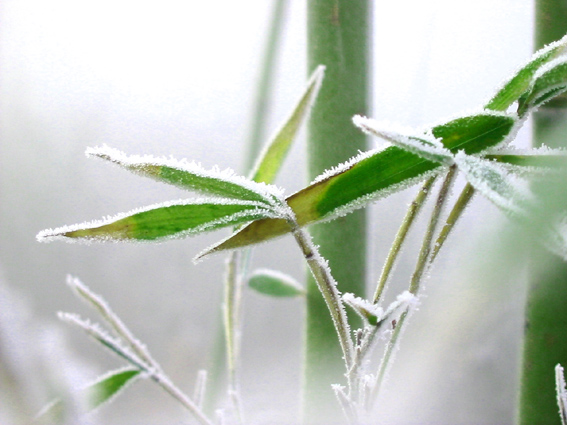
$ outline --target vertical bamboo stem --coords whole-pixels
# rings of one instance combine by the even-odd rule
[[[543,252],[538,251],[533,253],[535,268],[540,269],[531,273],[526,307],[522,372],[519,405],[519,423],[523,425],[549,425],[561,423],[556,401],[554,381],[554,369],[557,363],[567,364],[567,265],[561,260]],[[565,135],[567,131],[567,109],[564,102],[555,100],[543,106],[534,115],[534,144],[539,145],[544,144],[555,147],[565,144]],[[567,3],[563,0],[538,0],[536,3],[535,50],[562,37],[567,31]]]
[[[308,149],[310,178],[366,149],[366,137],[352,125],[351,119],[354,114],[368,114],[370,31],[370,2],[366,0],[309,0],[307,4],[308,48],[308,72],[320,64],[326,65],[326,77],[310,119]],[[304,415],[307,423],[331,423],[343,420],[330,385],[344,381],[342,353],[326,304],[318,289],[315,281],[309,275],[307,289],[305,359],[304,382]],[[366,228],[365,213],[360,211],[330,223],[312,227],[311,231],[315,243],[320,246],[321,255],[327,259],[341,291],[364,295],[365,289],[365,238]]]

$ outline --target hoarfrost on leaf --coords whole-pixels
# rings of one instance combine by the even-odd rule
[[[122,152],[107,146],[88,148],[86,152],[87,156],[101,158],[109,161],[137,174],[144,176],[182,188],[200,192],[219,197],[261,202],[270,205],[283,197],[283,190],[273,185],[255,182],[239,175],[230,169],[221,170],[217,168],[207,170],[197,163],[187,161],[186,159],[178,160],[171,158],[157,158],[147,155],[141,156],[135,155],[129,156]]]

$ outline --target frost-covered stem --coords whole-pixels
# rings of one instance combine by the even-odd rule
[[[240,423],[243,423],[240,402],[238,396],[238,379],[237,370],[239,347],[238,337],[240,309],[242,293],[242,283],[239,274],[240,255],[238,251],[231,252],[227,263],[225,283],[225,300],[223,308],[227,355],[227,359],[229,382],[229,394],[234,408]]]
[[[67,280],[68,285],[79,295],[87,301],[92,306],[97,310],[102,317],[111,327],[117,336],[127,342],[130,347],[134,352],[136,356],[152,368],[157,370],[161,370],[161,366],[154,360],[145,346],[137,339],[133,335],[127,327],[101,296],[93,292],[83,283],[79,279],[69,276]]]
[[[291,231],[301,250],[311,272],[325,301],[333,321],[342,351],[346,369],[351,369],[353,358],[353,344],[350,334],[350,330],[343,302],[337,287],[337,283],[332,276],[326,262],[321,256],[317,248],[313,243],[310,236],[306,230],[300,228],[296,221],[290,218],[288,222],[292,230]]]
[[[445,224],[440,232],[436,241],[431,255],[430,262],[434,261],[441,248],[452,230],[471,200],[475,192],[474,187],[467,182],[448,217]]]
[[[433,237],[444,205],[455,177],[457,169],[452,165],[442,185],[435,203],[419,254],[417,263],[409,285],[409,292],[415,295],[418,294],[421,282],[428,265],[432,248]],[[410,310],[408,307],[401,315],[395,326],[394,330],[386,348],[385,353],[380,363],[374,387],[367,407],[371,408],[372,403],[376,400],[388,369],[390,365],[392,356],[397,348],[399,338],[409,314]]]
[[[567,425],[567,392],[566,387],[563,367],[558,363],[555,368],[556,391],[558,407],[559,407],[559,417],[560,415],[562,425]]]
[[[166,374],[159,367],[155,367],[156,362],[152,360],[151,356],[147,350],[144,350],[151,361],[149,364],[146,359],[141,359],[135,354],[122,347],[119,340],[114,340],[105,332],[101,328],[81,319],[76,314],[63,313],[59,313],[59,318],[64,321],[79,327],[96,340],[119,356],[123,358],[144,373],[155,382],[176,399],[203,425],[213,425],[196,403],[175,386]],[[130,331],[123,325],[127,334],[131,335]],[[87,288],[87,292],[91,295],[93,294]]]
[[[373,303],[378,303],[385,289],[391,271],[397,258],[401,248],[405,240],[409,230],[414,222],[429,193],[430,189],[436,178],[437,177],[430,177],[423,185],[415,198],[409,206],[405,216],[393,242],[381,272],[373,299]]]
[[[150,375],[151,379],[159,385],[169,394],[178,401],[203,425],[213,425],[213,423],[193,401],[171,382],[171,381],[165,374],[161,373],[153,373]]]
[[[309,74],[320,64],[326,65],[325,80],[311,114],[308,131],[308,179],[312,179],[326,170],[367,149],[366,136],[352,124],[352,117],[358,114],[369,115],[370,83],[371,21],[371,0],[307,0],[307,70]],[[305,331],[305,361],[303,387],[303,411],[306,423],[330,423],[342,415],[330,386],[341,378],[341,347],[337,344],[334,326],[326,312],[327,308],[318,291],[316,282],[308,275],[307,284]],[[360,296],[365,295],[366,273],[366,216],[363,209],[327,224],[311,226],[310,232],[322,255],[327,259],[342,292],[350,292]],[[360,326],[359,319],[353,316],[350,325],[356,328]]]
[[[268,35],[265,43],[261,68],[257,83],[256,91],[251,118],[249,134],[247,138],[247,154],[245,158],[245,166],[244,170],[248,171],[252,170],[258,153],[264,141],[266,126],[266,118],[268,113],[272,95],[272,85],[276,60],[279,50],[280,41],[287,8],[289,2],[285,0],[277,0],[273,6]]]
[[[559,424],[553,381],[553,369],[557,363],[567,364],[567,306],[567,264],[557,257],[534,248],[531,255],[535,267],[529,279],[525,317],[523,351],[518,412],[518,423],[522,425],[543,424]],[[533,142],[536,147],[542,144],[552,147],[565,147],[565,133],[567,129],[567,110],[564,96],[560,96],[539,108],[533,115]],[[563,0],[537,0],[535,6],[535,38],[534,49],[538,49],[549,43],[559,39],[567,32],[567,2]]]

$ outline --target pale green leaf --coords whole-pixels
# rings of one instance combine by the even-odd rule
[[[316,98],[323,80],[325,67],[320,64],[313,73],[308,83],[306,88],[299,101],[295,106],[291,114],[271,139],[262,152],[251,175],[252,180],[256,182],[272,183],[274,180],[301,126],[305,121]]]
[[[297,297],[305,294],[305,289],[294,279],[288,275],[277,271],[265,269],[261,269],[254,272],[250,277],[248,281],[249,287],[259,293],[275,297]]]

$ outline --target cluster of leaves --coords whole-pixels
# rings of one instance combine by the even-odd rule
[[[323,66],[316,70],[293,113],[266,148],[249,178],[237,176],[232,171],[206,170],[194,163],[149,157],[129,156],[108,147],[89,149],[86,154],[109,161],[137,174],[186,189],[203,193],[210,197],[178,201],[155,205],[101,221],[45,230],[38,235],[38,240],[129,241],[160,241],[232,226],[239,226],[232,235],[200,254],[198,259],[210,253],[245,247],[290,233],[295,236],[307,259],[321,260],[318,256],[306,253],[310,248],[299,229],[313,223],[332,220],[419,182],[458,171],[466,178],[470,195],[477,190],[512,219],[522,223],[533,223],[541,208],[536,196],[530,192],[522,177],[539,173],[562,172],[567,158],[564,152],[550,149],[519,151],[508,147],[529,114],[544,103],[567,91],[567,37],[540,51],[504,85],[488,103],[479,110],[421,130],[397,130],[386,124],[357,115],[353,121],[361,130],[390,142],[392,146],[366,152],[324,173],[303,189],[287,197],[272,184],[301,123],[305,119],[323,78]],[[338,292],[325,293],[325,284],[320,284],[332,314],[334,305],[342,307],[344,301],[365,319],[366,328],[375,330],[357,334],[356,354],[353,350],[351,336],[343,317],[334,317],[347,364],[347,377],[368,351],[377,327],[409,308],[416,290],[410,290],[384,311],[378,306],[379,295],[372,302],[347,295],[340,297]],[[251,279],[251,285],[262,292],[278,296],[302,295],[302,289],[285,277],[271,272],[258,272]],[[541,227],[541,241],[554,252],[567,259],[567,239],[560,224],[564,216],[559,215]],[[346,410],[353,409],[353,397],[337,386],[336,391]],[[332,278],[327,279],[326,265],[310,265],[314,274],[333,286]],[[128,359],[130,363],[147,374],[148,370]],[[346,326],[346,337],[340,335],[341,326]]]

